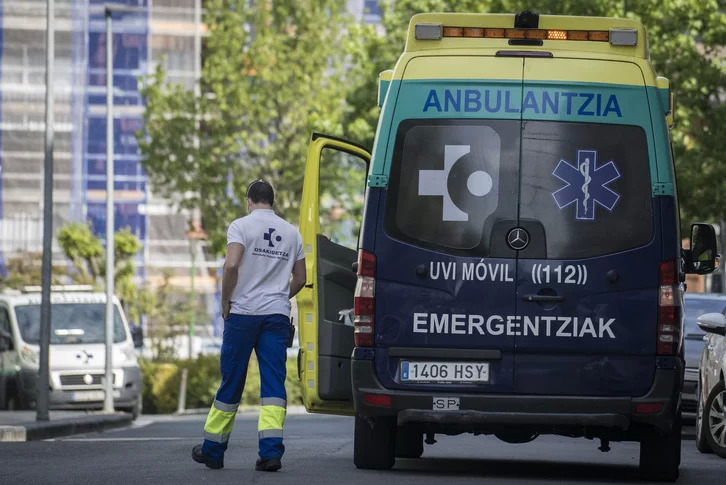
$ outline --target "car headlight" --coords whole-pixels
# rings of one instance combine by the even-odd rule
[[[39,349],[27,345],[23,345],[20,352],[21,358],[28,363],[36,366],[39,365]]]

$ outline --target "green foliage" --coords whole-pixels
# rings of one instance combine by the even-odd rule
[[[172,360],[168,362],[140,361],[142,377],[143,412],[147,414],[166,414],[177,411],[182,369],[188,368],[186,404],[186,409],[202,409],[210,407],[221,382],[218,355],[203,355],[193,360]],[[253,353],[249,363],[247,377],[240,405],[259,405],[260,377],[256,358]],[[297,375],[297,359],[287,359],[287,378],[285,383],[288,405],[297,405],[302,404],[299,381]]]
[[[80,284],[89,284],[102,288],[105,275],[105,250],[99,238],[93,234],[88,224],[70,223],[61,228],[58,232],[57,237],[58,242],[65,255],[72,263],[74,270],[70,275],[74,282]],[[141,316],[149,311],[150,305],[150,294],[144,290],[140,291],[134,280],[136,269],[134,262],[134,257],[142,248],[140,241],[127,227],[115,233],[114,244],[115,265],[114,278],[115,292],[124,307],[128,319],[132,322],[138,322]]]
[[[76,283],[83,284],[97,284],[97,280],[102,274],[102,267],[104,259],[104,250],[100,240],[92,232],[87,224],[75,223],[70,223],[59,230],[57,236],[57,240],[65,255],[72,263],[77,273],[73,277]]]
[[[248,182],[256,178],[266,178],[276,187],[276,210],[287,219],[297,219],[308,141],[313,130],[341,135],[344,98],[347,92],[344,64],[346,53],[341,47],[346,39],[345,0],[281,0],[269,3],[269,8],[249,8],[247,0],[210,0],[205,3],[205,22],[208,27],[200,85],[201,96],[182,87],[168,84],[160,67],[148,81],[143,91],[147,104],[144,116],[145,131],[139,135],[144,167],[159,194],[174,200],[181,208],[199,208],[214,251],[224,250],[226,229],[232,220],[243,215],[245,210],[244,194]]]
[[[8,273],[7,277],[0,276],[0,290],[5,289],[14,289],[18,290],[22,289],[26,286],[39,286],[42,282],[42,253],[24,252],[12,256],[8,258],[5,265]],[[67,276],[67,272],[65,267],[61,265],[52,266],[51,279],[51,284],[62,284]]]
[[[116,233],[114,238],[115,270],[114,282],[116,294],[124,305],[128,319],[132,322],[139,322],[141,315],[149,312],[150,307],[144,304],[147,300],[139,298],[140,292],[137,285],[134,281],[134,277],[136,273],[136,268],[134,262],[134,257],[142,248],[140,241],[128,228],[124,228]]]
[[[379,72],[393,67],[404,46],[409,20],[413,14],[424,12],[477,12],[510,13],[527,9],[541,14],[615,16],[641,19],[647,29],[652,63],[657,73],[671,79],[676,105],[676,126],[671,134],[679,184],[681,208],[684,226],[696,219],[707,220],[726,219],[726,165],[723,161],[723,141],[726,137],[726,74],[723,60],[726,47],[726,3],[722,0],[675,0],[666,2],[656,0],[382,0],[384,36],[378,36],[372,27],[353,27],[366,41],[351,52],[354,75],[349,78],[355,81],[346,97],[349,105],[345,123],[347,134],[371,147],[378,114],[375,104],[377,77]]]

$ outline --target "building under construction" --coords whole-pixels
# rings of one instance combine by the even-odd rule
[[[117,229],[128,227],[143,243],[143,251],[136,257],[141,279],[157,282],[163,271],[172,273],[180,286],[189,286],[191,266],[196,268],[196,286],[205,296],[205,307],[214,308],[215,278],[220,262],[218,257],[206,255],[204,244],[192,244],[185,235],[190,226],[190,215],[177,212],[166,200],[155,197],[142,168],[136,133],[142,126],[143,100],[140,95],[141,80],[160,62],[167,72],[169,81],[193,87],[201,69],[201,41],[206,32],[202,19],[203,0],[115,0],[111,3],[134,7],[134,12],[113,14],[113,64],[115,225]],[[55,0],[55,60],[52,84],[54,91],[54,170],[53,215],[54,233],[68,222],[87,222],[98,236],[104,239],[106,219],[106,47],[104,0]],[[5,271],[4,261],[19,254],[38,253],[42,250],[44,134],[45,126],[46,0],[1,0],[0,10],[0,272]],[[366,22],[377,23],[381,16],[375,0],[349,0],[349,13]],[[58,263],[64,260],[54,240],[54,258]]]

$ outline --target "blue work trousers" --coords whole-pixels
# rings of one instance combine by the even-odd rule
[[[225,321],[220,360],[220,368],[222,381],[204,427],[204,441],[202,452],[210,459],[217,462],[222,462],[226,450],[245,383],[248,365],[252,350],[256,352],[260,372],[261,386],[260,414],[258,423],[259,455],[262,460],[282,457],[284,450],[282,430],[286,413],[286,393],[284,385],[286,374],[286,350],[290,327],[289,317],[280,314],[266,315],[248,315],[230,314]]]

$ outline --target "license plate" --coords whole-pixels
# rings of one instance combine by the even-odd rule
[[[79,391],[77,392],[73,392],[71,396],[71,400],[76,402],[95,401],[103,401],[105,396],[103,391]]]
[[[476,363],[468,362],[411,362],[405,361],[401,363],[401,382],[458,383],[485,383],[489,382],[489,362],[483,362]]]
[[[460,406],[460,399],[457,397],[433,397],[433,405],[432,409],[437,410],[446,411],[459,410]]]
[[[71,394],[71,400],[75,402],[81,402],[102,401],[105,399],[105,395],[104,391],[94,390],[96,391],[76,391]],[[120,398],[120,391],[114,390],[113,395],[114,398]]]

